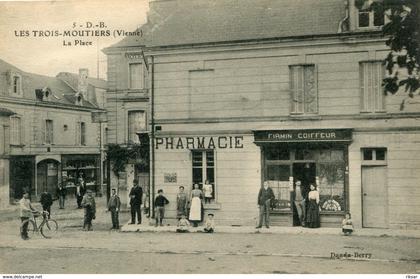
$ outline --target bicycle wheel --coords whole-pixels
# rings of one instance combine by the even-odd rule
[[[50,238],[54,236],[57,233],[58,229],[58,224],[55,220],[51,219],[50,219],[46,221],[45,221],[41,227],[40,231],[42,235],[46,238]]]
[[[34,221],[30,220],[25,220],[21,225],[20,227],[21,237],[23,232],[23,227],[26,226],[27,226],[27,231],[26,236],[27,238],[31,238],[33,237],[36,230],[36,227]]]

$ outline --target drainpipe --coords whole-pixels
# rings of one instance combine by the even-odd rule
[[[151,92],[150,96],[151,112],[151,156],[151,193],[150,198],[151,196],[151,201],[148,203],[151,205],[149,211],[150,209],[152,213],[152,218],[156,217],[155,216],[154,208],[155,192],[155,147],[154,149],[155,143],[155,131],[154,110],[154,57],[152,54],[151,59]],[[150,211],[149,212],[149,217],[150,215]]]

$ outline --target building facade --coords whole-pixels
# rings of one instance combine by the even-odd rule
[[[100,176],[100,151],[99,147],[100,125],[92,122],[92,112],[104,111],[88,95],[87,91],[83,87],[73,88],[63,80],[57,77],[50,77],[24,72],[0,59],[1,78],[0,83],[0,101],[1,105],[14,113],[9,119],[9,145],[10,170],[7,174],[10,179],[10,190],[7,199],[12,202],[21,198],[23,191],[28,190],[35,199],[44,191],[49,191],[55,195],[58,182],[68,186],[69,193],[73,192],[75,185],[79,178],[83,177],[87,187],[99,193],[101,189]],[[80,74],[81,83],[85,82],[87,77],[87,70],[81,69]]]
[[[339,227],[345,212],[351,212],[356,227],[416,229],[420,227],[419,217],[420,147],[420,103],[417,98],[406,100],[407,93],[401,91],[394,95],[384,95],[381,81],[385,74],[382,62],[389,51],[379,29],[384,23],[384,16],[356,7],[355,2],[338,0],[318,1],[244,1],[237,5],[228,0],[210,4],[204,1],[152,1],[148,24],[141,27],[144,36],[139,42],[128,38],[107,49],[110,77],[116,74],[118,68],[129,68],[127,60],[115,60],[111,53],[130,51],[143,53],[149,68],[151,124],[153,143],[151,192],[162,188],[169,199],[168,216],[176,216],[176,194],[180,185],[190,190],[195,182],[202,187],[206,180],[213,186],[212,203],[203,205],[206,211],[214,213],[219,223],[234,225],[254,225],[258,214],[257,195],[263,182],[268,181],[276,196],[271,212],[273,224],[284,226],[297,225],[296,210],[293,204],[293,189],[297,180],[302,181],[304,196],[309,190],[309,184],[316,184],[320,193],[321,227]],[[127,80],[130,76],[123,72],[119,76],[121,80]],[[406,106],[401,110],[402,101]]]

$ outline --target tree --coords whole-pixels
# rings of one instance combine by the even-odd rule
[[[382,0],[380,1],[373,1],[369,8],[376,13],[385,14],[389,21],[383,26],[382,31],[383,35],[387,38],[386,45],[390,47],[390,52],[384,61],[388,75],[383,81],[385,91],[394,94],[398,91],[400,87],[404,87],[406,92],[408,92],[408,96],[412,98],[416,92],[420,91],[419,69],[420,59],[420,32],[419,28],[420,24],[420,0]],[[358,5],[367,0],[357,0]],[[401,107],[403,110],[404,101]]]

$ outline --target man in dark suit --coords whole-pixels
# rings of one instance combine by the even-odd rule
[[[135,224],[135,219],[137,213],[137,215],[138,224],[141,224],[141,208],[143,191],[141,187],[138,184],[138,180],[134,178],[133,183],[133,188],[131,189],[129,194],[130,198],[131,214],[131,224]]]
[[[259,208],[259,222],[257,227],[256,228],[258,229],[262,227],[264,219],[265,219],[265,224],[268,229],[269,227],[270,222],[269,217],[269,213],[271,200],[275,198],[273,191],[269,186],[267,181],[265,181],[260,189],[257,200]]]
[[[51,212],[51,206],[53,203],[52,194],[45,190],[41,195],[40,200],[41,206],[42,204],[43,211],[47,211],[49,215],[48,214],[48,218],[50,218]]]

